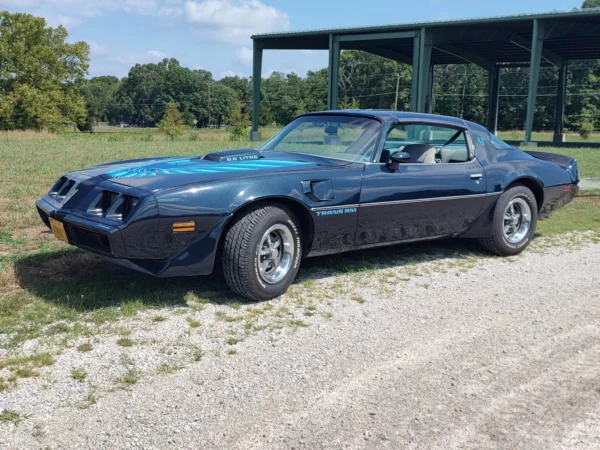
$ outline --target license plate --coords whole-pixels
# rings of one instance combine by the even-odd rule
[[[50,223],[54,236],[58,239],[63,241],[67,243],[69,243],[69,241],[63,223],[57,220],[50,218]]]

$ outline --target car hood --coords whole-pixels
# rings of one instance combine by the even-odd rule
[[[256,159],[244,160],[212,159],[206,159],[218,153],[200,157],[194,156],[188,157],[156,158],[124,161],[101,165],[81,170],[80,173],[89,177],[99,177],[124,186],[146,190],[152,192],[189,184],[201,183],[252,176],[276,174],[294,171],[312,171],[320,169],[346,165],[346,162],[305,155],[270,151],[268,152],[254,152],[259,155]]]

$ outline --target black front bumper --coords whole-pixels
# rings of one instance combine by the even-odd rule
[[[138,228],[134,225],[112,226],[87,219],[60,209],[60,205],[53,205],[44,197],[35,203],[42,222],[50,228],[50,217],[63,223],[70,244],[100,255],[109,262],[150,275],[162,277],[208,275],[213,271],[219,238],[230,217],[224,217],[212,228],[194,236],[190,235],[184,247],[173,253],[163,245],[156,245],[156,240],[152,238],[161,230],[155,226],[158,222],[151,221],[153,225]],[[170,252],[170,257],[159,257],[165,252]],[[151,256],[154,251],[157,257]]]
[[[116,251],[117,255],[122,249],[119,240],[114,237],[120,232],[119,228],[95,222],[69,214],[61,214],[56,207],[44,199],[40,199],[36,203],[37,210],[43,223],[50,228],[50,218],[60,221],[64,224],[69,243],[78,247],[106,256],[114,256]]]

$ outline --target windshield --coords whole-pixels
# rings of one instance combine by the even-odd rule
[[[262,151],[267,150],[306,154],[354,162],[360,161],[365,162],[370,160],[382,125],[377,120],[368,118],[348,116],[327,116],[305,116],[296,119],[274,136],[258,148]]]

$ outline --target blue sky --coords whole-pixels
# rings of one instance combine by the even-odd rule
[[[90,76],[109,74],[124,77],[134,63],[158,62],[165,57],[176,57],[185,67],[209,69],[217,79],[233,74],[248,76],[251,72],[252,57],[250,36],[257,33],[435,20],[467,18],[572,9],[580,6],[583,0],[453,0],[260,0],[0,0],[0,8],[15,12],[25,12],[45,17],[52,26],[63,24],[69,31],[71,41],[85,40],[91,45]],[[303,75],[308,71],[326,66],[327,52],[265,51],[263,71],[266,76],[271,71],[294,72]]]

